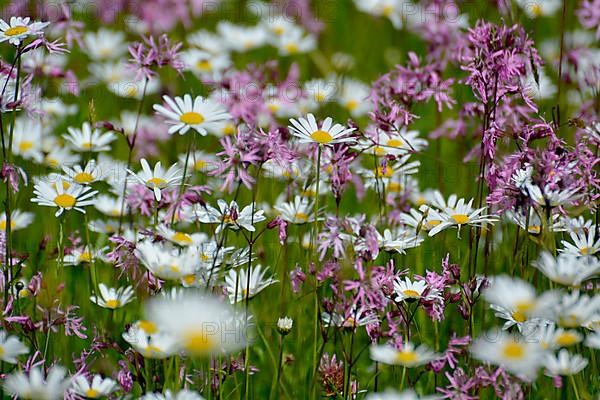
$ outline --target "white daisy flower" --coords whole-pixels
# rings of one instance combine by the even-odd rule
[[[0,360],[12,364],[17,364],[18,362],[17,357],[21,355],[28,354],[29,352],[28,348],[15,336],[9,335],[3,330],[0,330]]]
[[[11,223],[11,231],[14,231],[24,229],[32,223],[34,218],[34,214],[29,212],[23,212],[19,210],[12,210],[10,215]],[[3,210],[0,216],[0,230],[5,231],[7,227],[6,213]]]
[[[59,217],[64,211],[74,209],[85,214],[84,207],[95,203],[93,198],[98,192],[88,187],[74,184],[66,187],[65,182],[61,180],[51,183],[45,180],[39,180],[34,187],[34,194],[36,197],[32,198],[31,201],[41,206],[59,207],[54,216]]]
[[[157,233],[164,238],[170,242],[182,247],[191,246],[196,246],[200,245],[208,240],[208,236],[204,233],[200,232],[192,233],[189,234],[184,232],[174,230],[164,225],[159,225],[157,229]]]
[[[307,198],[296,195],[293,202],[285,202],[274,207],[280,214],[281,218],[286,221],[293,224],[302,224],[314,222],[314,203],[309,201]]]
[[[545,352],[538,343],[532,342],[519,335],[512,335],[500,330],[496,330],[485,333],[474,341],[471,350],[473,357],[482,361],[503,367],[508,371],[518,375],[523,375],[531,379],[535,378],[544,360]]]
[[[525,184],[525,191],[532,200],[539,205],[545,207],[555,207],[569,204],[578,199],[581,195],[577,193],[579,189],[568,189],[564,190],[556,189],[551,189],[546,185],[542,190],[539,186],[532,184]]]
[[[212,32],[204,30],[199,31],[191,34],[187,37],[187,40],[190,45],[216,55],[223,54],[226,50],[226,46],[223,39],[218,35]]]
[[[598,295],[591,297],[587,295],[581,295],[578,290],[573,292],[563,295],[559,302],[555,307],[553,311],[553,318],[559,326],[567,328],[576,328],[586,326],[592,320],[596,318],[599,313],[600,307],[600,296]]]
[[[118,231],[119,221],[115,220],[96,219],[88,223],[89,230],[93,232],[107,234],[109,236]]]
[[[83,39],[88,56],[94,60],[110,60],[119,59],[127,53],[127,45],[124,33],[101,28],[96,32],[86,32]]]
[[[68,134],[62,136],[70,142],[76,151],[87,152],[94,152],[107,151],[111,150],[111,146],[109,144],[116,139],[116,135],[112,132],[101,133],[99,129],[92,129],[88,122],[84,122],[81,129],[77,129],[72,127],[67,127]]]
[[[143,357],[151,359],[164,359],[174,355],[181,349],[175,337],[165,332],[159,332],[155,324],[150,321],[138,321],[131,325],[128,331],[123,333],[122,338],[132,346],[134,350],[141,354]]]
[[[510,222],[517,224],[521,229],[526,230],[526,224],[528,224],[527,231],[533,235],[540,235],[544,228],[546,221],[542,221],[541,217],[536,209],[530,207],[529,215],[529,219],[522,213],[510,210],[504,213]],[[552,224],[550,227],[550,231],[555,232],[565,231],[564,223],[561,220],[560,215],[556,214],[552,214]]]
[[[38,163],[42,163],[44,159],[42,145],[43,131],[43,127],[39,120],[35,120],[24,117],[16,118],[13,134],[13,139],[12,150],[13,154],[20,156],[25,159],[34,161]]]
[[[561,349],[557,355],[547,354],[544,360],[544,366],[549,374],[553,376],[567,376],[574,375],[582,371],[588,364],[588,360],[577,354],[571,354],[565,349]]]
[[[280,56],[296,55],[294,54],[308,53],[316,48],[316,40],[315,36],[309,33],[305,32],[305,30],[299,27],[294,27],[288,31],[285,35],[275,36],[272,44],[278,49]]]
[[[437,220],[441,220],[442,222],[430,230],[428,235],[433,236],[445,229],[456,226],[459,229],[457,235],[460,239],[460,230],[463,225],[482,227],[486,225],[491,224],[498,220],[494,215],[486,215],[482,214],[486,209],[486,207],[476,209],[472,208],[473,200],[472,198],[467,204],[461,197],[454,206],[445,208],[441,213],[433,209],[429,209],[432,219]]]
[[[534,287],[529,283],[520,279],[504,275],[500,276],[495,276],[490,279],[490,286],[483,290],[483,295],[486,301],[493,305],[501,307],[509,312],[515,321],[522,323],[532,318],[540,318],[549,315],[552,309],[558,301],[558,293],[554,291],[545,292],[538,296]]]
[[[339,92],[338,101],[340,105],[350,112],[353,118],[357,118],[365,115],[373,109],[372,103],[369,101],[368,97],[370,93],[370,87],[364,83],[353,79],[346,78],[343,81],[341,88]]]
[[[177,281],[182,280],[189,284],[194,283],[196,279],[195,274],[198,268],[198,260],[194,251],[184,251],[180,252],[173,248],[170,248],[159,243],[152,243],[148,240],[140,243],[136,246],[135,255],[148,270],[158,277],[165,280]]]
[[[233,309],[228,305],[208,295],[202,295],[197,291],[189,289],[181,292],[177,297],[155,297],[150,300],[146,308],[147,319],[155,323],[159,330],[173,335],[187,353],[198,356],[203,356],[211,354],[229,353],[245,346],[247,337],[243,333],[247,323],[242,320],[236,319]]]
[[[116,381],[110,378],[104,378],[100,375],[94,375],[91,384],[85,376],[81,375],[77,375],[72,382],[72,391],[79,395],[90,399],[94,399],[108,396],[118,389],[118,385]]]
[[[413,232],[402,228],[398,228],[393,231],[385,228],[383,235],[377,232],[377,238],[380,249],[390,252],[396,252],[400,254],[405,254],[407,249],[420,246],[424,239]]]
[[[530,18],[538,18],[544,16],[552,16],[561,8],[562,4],[562,0],[542,0],[538,1],[526,0],[516,0],[517,5],[522,8],[525,14]]]
[[[220,35],[225,44],[226,48],[239,52],[246,52],[262,46],[266,44],[268,39],[267,31],[260,25],[249,27],[237,25],[227,21],[222,21],[218,23],[216,30]]]
[[[94,160],[90,160],[84,167],[77,165],[71,167],[67,166],[63,166],[62,168],[68,180],[77,184],[84,185],[88,185],[94,182],[101,181],[104,179],[104,176],[108,171],[105,169]]]
[[[164,394],[156,392],[157,393],[147,393],[139,399],[142,400],[205,400],[202,396],[196,392],[186,389],[180,391],[175,393],[169,389],[167,389]]]
[[[264,269],[259,265],[251,267],[249,275],[246,269],[241,269],[238,271],[232,269],[228,271],[228,274],[225,278],[225,289],[228,294],[232,304],[238,302],[251,298],[255,296],[264,289],[279,281],[269,277],[264,276],[268,273],[268,267]]]
[[[104,284],[100,282],[99,287],[100,296],[96,295],[90,296],[90,300],[101,307],[113,310],[124,306],[135,299],[134,292],[132,286],[121,287],[117,289],[108,287]]]
[[[404,128],[397,132],[387,132],[377,128],[375,137],[368,139],[363,139],[359,144],[359,148],[373,154],[378,157],[393,156],[399,157],[408,153],[421,151],[429,145],[426,140],[419,137],[419,131],[413,130],[409,131]]]
[[[94,207],[99,211],[105,215],[111,217],[120,217],[121,215],[122,198],[116,198],[112,196],[102,194],[97,197],[94,203]],[[127,208],[127,204],[125,202],[125,208]],[[126,214],[127,212],[123,213]]]
[[[161,191],[170,187],[174,187],[181,183],[183,178],[181,169],[175,163],[165,171],[160,161],[156,163],[153,170],[150,167],[148,163],[145,159],[141,159],[140,162],[143,170],[137,174],[130,170],[127,171],[142,184],[154,192],[155,198],[159,202],[162,197]]]
[[[356,329],[357,327],[375,324],[379,322],[377,315],[364,308],[358,308],[355,305],[344,314],[323,312],[322,317],[323,324],[327,327],[332,326],[340,328]]]
[[[220,199],[217,201],[218,209],[208,205],[204,206],[196,206],[192,211],[192,217],[203,223],[219,224],[216,231],[218,234],[223,228],[228,227],[235,230],[242,228],[251,232],[255,231],[254,224],[266,220],[264,214],[264,210],[259,210],[252,204],[246,206],[240,210],[235,200],[228,204],[224,200]]]
[[[403,27],[402,14],[404,3],[397,0],[354,0],[355,3],[358,9],[364,12],[377,17],[385,17],[389,19],[394,27],[394,28],[399,29]]]
[[[19,371],[6,376],[4,384],[5,390],[14,396],[25,399],[40,400],[56,400],[63,399],[66,391],[71,384],[71,379],[65,377],[67,372],[65,368],[58,365],[50,367],[45,377],[40,367],[33,367],[27,375],[25,372]]]
[[[417,347],[410,342],[404,344],[402,349],[400,350],[388,344],[380,345],[372,345],[370,348],[370,356],[372,360],[390,365],[398,365],[410,368],[427,364],[439,358],[440,355],[430,350],[427,346],[423,344]]]
[[[273,16],[266,16],[259,22],[269,33],[275,37],[279,37],[284,36],[290,32],[298,28],[292,19],[287,16],[281,15],[277,15]]]
[[[217,123],[231,119],[231,117],[222,104],[198,96],[193,99],[191,95],[187,94],[182,98],[177,96],[173,99],[167,96],[163,96],[163,99],[169,108],[157,104],[153,106],[154,110],[166,118],[166,123],[172,125],[169,129],[169,134],[173,134],[177,132],[182,135],[193,129],[203,136],[207,136],[207,129]]]
[[[29,36],[38,36],[43,34],[42,30],[49,25],[49,22],[34,22],[28,17],[25,18],[12,16],[8,23],[2,19],[0,19],[0,43],[7,41],[15,46],[19,46],[23,40]]]
[[[600,273],[600,263],[595,257],[579,257],[575,255],[567,253],[560,254],[555,258],[550,252],[542,252],[539,259],[532,265],[537,268],[547,277],[551,280],[562,285],[580,287],[581,283],[596,276]]]
[[[440,398],[437,396],[420,396],[412,389],[408,389],[401,392],[398,392],[392,389],[387,389],[385,392],[371,393],[366,396],[365,400],[435,400]]]
[[[422,299],[425,300],[431,300],[440,297],[440,294],[438,290],[427,286],[425,280],[412,281],[406,276],[405,279],[397,278],[394,282],[394,293],[396,302],[404,301],[409,302],[414,302]]]
[[[306,118],[290,119],[291,126],[289,127],[291,134],[297,137],[300,143],[316,143],[320,145],[331,145],[344,142],[353,142],[357,139],[347,136],[355,130],[355,128],[347,128],[339,124],[333,124],[332,118],[328,117],[325,119],[320,128],[313,114],[308,114]]]
[[[587,232],[583,231],[571,232],[569,234],[573,243],[564,240],[560,241],[564,248],[558,251],[578,256],[584,256],[593,255],[600,251],[600,238],[596,241],[595,234],[596,229],[591,229]]]
[[[72,165],[79,162],[80,156],[76,154],[71,153],[71,150],[67,147],[60,146],[56,145],[56,146],[52,148],[44,158],[44,164],[52,168],[58,168],[62,165]]]
[[[191,49],[181,53],[181,59],[185,64],[187,69],[192,72],[201,79],[213,81],[217,81],[221,79],[224,73],[232,64],[230,57],[227,53],[214,54],[209,52],[196,49]]]
[[[600,349],[600,331],[595,331],[587,336],[585,340],[585,345],[593,349]]]
[[[304,91],[310,104],[314,103],[314,107],[310,108],[316,108],[326,103],[337,101],[337,94],[339,90],[339,85],[335,76],[331,76],[326,79],[316,79],[305,82],[304,87]]]
[[[105,260],[105,253],[110,247],[106,246],[99,249],[91,249],[88,247],[83,248],[75,249],[69,254],[64,256],[64,265],[72,266],[76,266],[85,263],[93,263],[96,259]]]

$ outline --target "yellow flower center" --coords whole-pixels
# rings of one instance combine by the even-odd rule
[[[540,5],[538,4],[531,4],[530,7],[531,12],[534,17],[538,17],[542,15],[542,11]]]
[[[399,148],[404,146],[404,142],[402,140],[396,139],[391,139],[387,141],[386,145],[390,147]]]
[[[184,123],[184,124],[193,125],[197,125],[203,123],[205,120],[204,116],[199,113],[195,112],[186,112],[180,116],[180,121]]]
[[[397,193],[401,192],[402,188],[402,186],[400,183],[396,182],[390,182],[388,186],[388,191],[392,192]]]
[[[559,325],[563,327],[574,328],[579,326],[580,322],[578,316],[575,314],[570,314],[563,316],[559,317]]]
[[[223,134],[226,135],[234,135],[236,131],[236,129],[235,125],[230,123],[231,124],[226,124],[222,129]]]
[[[415,298],[419,298],[420,296],[420,295],[417,291],[410,289],[406,289],[408,290],[404,290],[403,293],[406,297]]]
[[[157,332],[158,330],[156,324],[150,321],[146,320],[140,320],[138,324],[141,329],[145,332],[149,334],[153,334]]]
[[[383,147],[377,146],[375,147],[374,148],[374,152],[376,156],[382,156],[386,155],[386,151]]]
[[[46,157],[46,162],[49,166],[54,168],[58,166],[58,160],[54,158],[48,157]]]
[[[327,132],[322,130],[318,130],[314,132],[309,136],[313,139],[313,140],[320,144],[326,144],[330,143],[333,139],[333,137]]]
[[[460,225],[468,223],[470,220],[468,215],[464,214],[453,214],[451,217],[455,222],[456,223]]]
[[[379,166],[375,171],[375,176],[379,178],[382,177],[390,178],[393,174],[393,169],[389,167],[387,167]]]
[[[433,219],[432,220],[428,220],[427,223],[430,227],[434,227],[440,224],[441,222],[441,220],[437,220]]]
[[[300,212],[299,212],[295,214],[295,219],[304,222],[306,222],[308,219],[309,218],[307,214]]]
[[[111,309],[115,309],[119,307],[121,304],[120,300],[116,299],[111,299],[106,301],[106,307]]]
[[[192,330],[185,334],[183,340],[185,349],[192,353],[197,355],[201,355],[209,353],[215,348],[217,343],[210,335],[205,332],[200,327],[200,330]]]
[[[527,318],[526,314],[520,311],[517,311],[512,314],[512,317],[516,322],[521,323],[525,322],[527,319]]]
[[[588,255],[590,250],[590,247],[586,246],[580,249],[581,254],[584,255]]]
[[[74,176],[75,183],[76,182],[80,184],[90,183],[94,181],[94,177],[92,174],[85,172],[81,172]]]
[[[194,168],[197,172],[198,171],[204,170],[207,165],[206,161],[200,160],[199,160],[194,163]]]
[[[67,194],[61,194],[57,196],[56,196],[54,200],[54,202],[57,206],[68,209],[73,207],[76,203],[76,199],[74,196]]]
[[[346,103],[346,107],[349,111],[353,111],[358,108],[359,104],[360,103],[356,100],[351,100],[347,102]]]
[[[326,98],[326,97],[325,93],[320,92],[315,95],[315,100],[320,103],[324,101]]]
[[[161,188],[165,186],[167,182],[164,179],[156,177],[154,177],[146,181],[148,186]]]
[[[400,352],[396,355],[396,359],[399,364],[410,364],[415,362],[419,359],[418,358],[417,354],[413,351],[409,350],[405,350]]]
[[[502,350],[502,353],[506,359],[521,359],[525,355],[525,351],[521,343],[510,342],[510,343],[505,344]]]
[[[196,280],[196,276],[194,274],[190,274],[183,277],[183,279],[184,283],[188,285],[192,285]]]
[[[162,351],[159,347],[152,345],[147,345],[149,346],[145,349],[146,355],[146,356],[151,358],[162,353]]]
[[[5,350],[3,346],[0,346],[0,357],[1,357],[5,354]]]
[[[190,235],[187,234],[182,232],[177,232],[172,236],[172,240],[179,243],[185,244],[187,245],[192,244],[192,240],[190,236]]]
[[[206,262],[210,260],[210,258],[208,254],[204,253],[203,253],[201,254],[200,255],[200,259],[204,262]]]
[[[21,152],[25,152],[33,148],[33,142],[29,141],[23,141],[19,143],[18,147]]]
[[[286,51],[291,54],[294,54],[298,52],[299,50],[298,45],[295,43],[289,43],[284,46]]]
[[[88,263],[92,261],[92,256],[91,252],[87,251],[85,252],[83,252],[79,257],[79,261],[82,262],[86,262]]]
[[[227,224],[231,224],[235,222],[234,221],[232,217],[228,214],[223,216],[223,223]]]
[[[0,230],[6,230],[7,226],[7,224],[6,220],[2,220],[4,221],[0,221]],[[11,220],[11,229],[14,229],[16,225],[15,222],[16,221]]]
[[[539,234],[541,231],[541,226],[539,225],[533,225],[529,226],[529,232],[533,234]]]
[[[277,104],[272,102],[268,104],[267,107],[271,113],[273,113],[277,112],[280,108],[281,107]]]
[[[138,89],[136,85],[130,85],[126,90],[126,95],[129,97],[134,97],[138,93]]]
[[[385,5],[383,8],[382,13],[384,16],[389,17],[391,16],[394,10],[393,6],[391,5]]]
[[[561,334],[556,338],[556,344],[562,347],[572,346],[573,345],[579,342],[579,336],[572,332],[565,332]]]
[[[5,30],[4,35],[7,36],[16,36],[21,35],[25,33],[29,30],[27,26],[15,26]]]
[[[196,65],[199,70],[204,71],[211,71],[212,69],[212,64],[207,60],[200,60]]]
[[[284,32],[284,28],[280,26],[276,26],[272,28],[273,33],[274,33],[279,36],[283,34]]]
[[[91,398],[97,398],[99,396],[99,392],[96,390],[92,388],[91,388],[86,391],[86,397]]]
[[[83,149],[89,150],[93,147],[93,143],[91,141],[90,142],[82,143],[81,146]]]

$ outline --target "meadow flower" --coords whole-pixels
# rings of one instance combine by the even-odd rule
[[[593,349],[600,349],[600,331],[596,331],[587,335],[587,336],[584,343],[587,347],[589,347]]]
[[[65,166],[61,166],[68,180],[77,184],[84,185],[88,185],[94,182],[103,180],[105,175],[110,172],[105,169],[106,166],[100,165],[94,160],[90,160],[85,166],[75,165],[73,167]]]
[[[289,127],[291,134],[297,137],[300,143],[316,143],[320,145],[331,145],[339,143],[353,143],[356,139],[349,136],[356,128],[347,128],[339,124],[333,124],[332,118],[328,117],[324,120],[321,126],[319,126],[313,114],[308,114],[306,118],[290,119],[291,126]]]
[[[370,393],[366,396],[365,400],[433,400],[439,397],[433,396],[420,396],[412,389],[408,389],[401,392],[392,389],[388,389],[383,392],[374,393]]]
[[[412,281],[406,276],[405,279],[397,278],[394,282],[394,293],[396,302],[404,301],[411,302],[422,300],[430,300],[440,296],[439,291],[436,289],[428,286],[425,280]]]
[[[234,351],[244,346],[247,338],[242,333],[245,328],[246,323],[236,318],[231,308],[227,305],[212,297],[190,290],[181,292],[176,298],[163,297],[151,299],[146,307],[146,315],[159,329],[174,336],[177,342],[181,344],[186,353],[196,356],[204,356],[212,354],[227,353]]]
[[[548,252],[542,252],[539,259],[532,265],[540,270],[544,275],[554,282],[564,285],[579,287],[585,281],[594,277],[600,273],[600,262],[596,259],[592,257],[580,257],[576,255],[565,253],[559,254],[556,258]]]
[[[517,278],[512,278],[504,275],[491,278],[490,286],[483,290],[483,295],[487,302],[494,306],[493,308],[500,312],[498,316],[508,315],[510,319],[505,326],[506,329],[513,323],[523,323],[535,318],[545,316],[550,313],[549,309],[555,305],[558,300],[556,292],[546,292],[538,297],[534,287],[529,283]],[[508,292],[512,296],[506,296]]]
[[[67,371],[63,366],[55,365],[48,369],[47,375],[43,373],[40,367],[31,368],[28,373],[21,371],[16,372],[7,376],[4,383],[5,390],[16,397],[35,400],[58,400],[63,398],[67,389],[71,384],[71,380],[65,377]]]
[[[18,362],[17,357],[21,355],[28,354],[29,350],[17,337],[13,336],[9,336],[4,330],[0,330],[0,360],[12,364],[17,364]]]
[[[170,228],[165,225],[159,225],[157,228],[157,234],[174,244],[184,247],[187,246],[199,245],[207,241],[208,239],[207,235],[203,233],[199,232],[190,234],[183,232],[174,230]]]
[[[152,243],[149,241],[145,241],[138,244],[135,251],[135,255],[146,268],[153,274],[162,279],[169,280],[179,280],[183,279],[191,283],[195,280],[195,273],[198,268],[197,258],[193,252],[189,251],[185,251],[179,252],[164,245],[157,243]]]
[[[127,46],[125,40],[125,36],[122,32],[112,31],[101,27],[97,32],[87,32],[83,38],[87,55],[94,60],[111,60],[118,59],[127,53]]]
[[[239,52],[246,52],[265,45],[268,39],[266,30],[260,25],[248,27],[234,24],[226,21],[221,21],[217,26],[217,31],[221,36],[226,48]]]
[[[224,228],[228,227],[235,230],[242,228],[251,232],[255,231],[254,224],[266,220],[264,214],[264,210],[259,210],[252,204],[246,206],[240,210],[236,202],[232,201],[228,205],[224,200],[220,199],[217,201],[218,209],[208,205],[195,208],[193,212],[194,217],[199,221],[203,223],[219,224],[216,231],[218,233]]]
[[[542,365],[545,353],[541,346],[537,343],[533,343],[520,336],[508,334],[503,331],[491,331],[484,334],[475,340],[471,348],[471,352],[474,358],[492,364],[498,365],[512,373],[525,376],[531,379],[535,378],[539,369]]]
[[[34,193],[35,197],[30,200],[42,206],[59,207],[55,214],[56,218],[64,212],[73,209],[85,214],[84,207],[95,203],[93,198],[98,192],[88,187],[75,184],[67,186],[62,179],[52,183],[46,180],[39,180],[34,187]]]
[[[354,330],[358,327],[376,324],[378,324],[379,320],[376,314],[363,307],[352,306],[342,313],[332,312],[334,313],[322,312],[322,318],[323,324],[328,327],[330,326]]]
[[[268,267],[263,269],[261,265],[252,266],[249,273],[246,269],[241,269],[238,271],[231,269],[225,277],[225,289],[228,294],[232,304],[241,301],[252,298],[264,289],[279,281],[269,277],[265,276],[268,272]]]
[[[180,346],[175,337],[167,333],[158,331],[157,327],[151,321],[138,321],[131,325],[128,331],[123,333],[122,338],[132,346],[134,350],[141,354],[143,357],[153,359],[164,359],[174,355],[179,351]]]
[[[160,160],[155,164],[154,169],[151,169],[147,161],[143,157],[140,161],[143,170],[136,174],[130,170],[127,171],[143,185],[153,191],[156,201],[161,201],[162,195],[162,191],[168,188],[175,187],[182,182],[182,171],[175,163],[166,170],[162,166]]]
[[[553,309],[553,320],[556,321],[559,326],[567,328],[576,328],[584,326],[598,314],[598,310],[600,306],[600,296],[597,295],[593,297],[583,294],[583,295],[578,291],[574,291],[571,293],[565,294],[555,306]]]
[[[273,45],[278,48],[279,54],[283,56],[293,55],[303,53],[307,53],[315,49],[316,45],[316,39],[314,35],[305,32],[302,28],[296,27],[290,29],[285,34],[274,37]]]
[[[600,250],[600,238],[596,241],[595,229],[591,229],[587,232],[583,231],[573,232],[569,232],[569,235],[573,243],[564,240],[560,241],[563,246],[559,251],[579,256],[584,256],[593,255]]]
[[[16,118],[13,135],[13,144],[12,148],[13,154],[21,156],[25,159],[34,161],[38,163],[42,163],[44,158],[42,145],[43,131],[43,127],[40,121],[22,117],[17,119]]]
[[[30,36],[38,36],[43,35],[43,29],[49,25],[49,22],[43,22],[33,21],[28,17],[24,18],[20,17],[12,16],[8,23],[2,19],[0,19],[0,43],[7,41],[11,44],[18,46],[23,42],[23,40]]]
[[[94,207],[103,214],[107,216],[114,217],[119,217],[122,213],[121,209],[122,207],[122,199],[113,197],[108,195],[101,194],[96,198],[94,203]],[[126,212],[126,209],[122,211]]]
[[[34,214],[29,212],[25,212],[18,210],[12,210],[10,215],[11,225],[11,231],[15,231],[23,229],[29,226],[33,222],[34,218]],[[7,228],[6,212],[2,212],[0,215],[0,230],[5,231]]]
[[[429,211],[432,215],[432,219],[442,221],[430,230],[428,236],[433,236],[445,229],[455,226],[458,228],[458,237],[460,237],[460,230],[463,225],[466,225],[478,227],[483,227],[486,225],[493,224],[497,219],[495,216],[482,214],[486,209],[486,207],[475,209],[472,207],[473,199],[468,202],[461,198],[457,202],[455,206],[446,208],[440,212],[430,209]]]
[[[571,354],[565,349],[561,349],[557,355],[547,354],[544,360],[544,366],[549,374],[556,376],[560,375],[565,376],[574,375],[582,371],[588,364],[588,360],[577,354]]]
[[[51,149],[46,155],[44,159],[44,164],[52,168],[59,168],[63,165],[70,165],[79,162],[80,156],[76,154],[73,154],[69,148],[56,146]]]
[[[77,129],[72,127],[67,127],[68,134],[62,136],[73,145],[74,150],[84,152],[92,152],[109,151],[111,148],[110,143],[116,139],[116,135],[112,132],[101,133],[99,129],[93,129],[88,122],[84,122],[81,129]]]
[[[108,246],[98,249],[91,249],[88,247],[77,249],[72,250],[70,254],[65,255],[63,261],[64,265],[71,265],[76,266],[85,263],[94,263],[97,259],[104,260],[106,259],[104,253],[108,250]]]
[[[370,92],[369,86],[357,80],[346,78],[343,81],[337,97],[339,104],[343,107],[350,113],[352,117],[357,118],[365,115],[373,108],[372,103],[368,99]]]
[[[409,368],[416,367],[427,364],[439,358],[438,354],[430,350],[427,346],[423,344],[417,347],[409,341],[402,346],[402,349],[398,349],[388,344],[382,345],[371,345],[370,350],[371,359],[375,361],[390,365],[398,365]]]
[[[418,152],[423,150],[427,145],[427,141],[419,137],[419,131],[403,128],[398,131],[383,131],[377,128],[374,134],[363,140],[359,147],[374,154],[379,157],[390,156],[400,157],[410,152]]]
[[[293,202],[285,202],[275,206],[274,209],[278,211],[282,219],[293,224],[313,223],[315,218],[313,209],[314,203],[310,202],[307,198],[299,196],[295,196]]]
[[[197,392],[186,389],[184,389],[178,392],[174,392],[168,389],[163,393],[158,392],[154,393],[147,393],[139,399],[143,400],[204,400],[204,398],[199,394]]]
[[[101,307],[113,310],[124,306],[135,299],[133,288],[130,286],[116,288],[108,287],[101,282],[98,286],[100,295],[94,295],[90,296],[90,300]]]
[[[581,197],[579,192],[579,188],[565,189],[553,189],[546,185],[542,188],[534,184],[529,184],[525,186],[530,198],[539,205],[545,207],[555,207],[569,204]]]
[[[222,75],[232,64],[230,57],[227,53],[220,53],[214,54],[209,52],[196,49],[191,49],[182,53],[182,61],[186,64],[186,68],[202,79],[211,81],[221,79]]]
[[[293,321],[291,318],[287,317],[283,317],[278,319],[277,324],[277,328],[279,333],[284,336],[290,333],[292,329],[293,325]]]
[[[214,128],[215,124],[231,119],[231,117],[222,105],[211,100],[198,96],[193,99],[191,95],[187,94],[183,98],[179,97],[172,98],[163,95],[163,99],[169,108],[157,104],[153,107],[156,112],[166,118],[166,123],[172,125],[169,129],[169,134],[179,133],[181,135],[186,134],[191,128],[203,136],[207,135],[207,129]]]
[[[104,378],[100,375],[94,375],[90,384],[87,377],[82,375],[78,375],[73,379],[72,386],[72,391],[81,396],[91,399],[106,397],[117,390],[117,382],[109,378]]]
[[[377,232],[377,240],[380,248],[389,252],[396,252],[402,254],[406,254],[407,249],[420,246],[424,239],[413,232],[405,229],[396,229],[393,231],[385,228],[383,235],[382,235]]]

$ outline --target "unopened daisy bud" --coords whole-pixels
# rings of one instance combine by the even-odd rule
[[[277,329],[279,333],[283,336],[289,334],[292,329],[293,324],[293,320],[291,318],[287,317],[282,317],[284,318],[279,318],[277,324]]]

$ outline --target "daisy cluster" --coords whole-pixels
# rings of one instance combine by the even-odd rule
[[[600,394],[600,283],[600,169],[600,0],[559,1],[354,0],[350,2],[286,1],[123,0],[116,9],[108,1],[60,2],[18,0],[0,8],[7,19],[0,19],[0,128],[2,152],[0,234],[0,366],[1,396],[28,399],[365,399],[369,400],[456,399],[594,398]],[[98,11],[90,20],[87,5]]]

